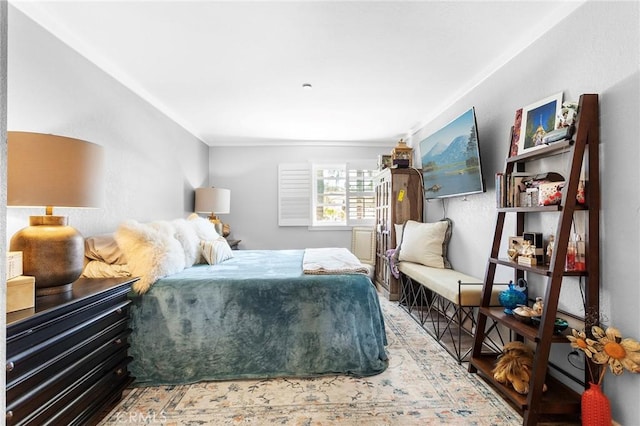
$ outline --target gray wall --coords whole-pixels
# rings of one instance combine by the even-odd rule
[[[601,305],[603,324],[617,326],[625,336],[640,340],[640,287],[637,283],[640,272],[638,257],[640,250],[640,193],[639,152],[640,58],[639,6],[637,2],[587,2],[561,23],[456,102],[414,135],[412,141],[416,143],[472,106],[476,107],[484,175],[488,185],[487,194],[451,199],[447,202],[433,201],[427,202],[427,220],[432,221],[446,215],[454,221],[454,230],[449,252],[454,267],[474,276],[483,277],[493,235],[495,216],[495,192],[493,177],[496,172],[502,171],[509,144],[509,131],[517,109],[563,90],[565,100],[577,100],[582,93],[600,93],[602,206],[601,213]],[[640,377],[627,372],[619,378],[609,374],[604,389],[611,400],[614,419],[623,424],[636,424],[639,417]],[[578,282],[569,280],[562,290],[560,305],[571,312],[581,305]],[[533,218],[527,229],[548,235],[556,225],[556,219]],[[546,169],[563,172],[565,167],[562,157],[559,163],[546,165]],[[560,345],[567,348],[558,351],[554,362],[563,363],[569,345]],[[504,229],[516,229],[511,220]],[[510,277],[511,271],[504,269],[502,277]],[[534,283],[534,291],[543,291],[539,284]]]
[[[9,32],[8,129],[58,134],[90,141],[105,146],[107,188],[105,206],[101,209],[56,209],[57,213],[68,215],[70,224],[86,236],[106,232],[112,232],[124,218],[133,218],[142,221],[183,217],[193,210],[193,188],[207,184],[208,172],[208,147],[203,143],[142,99],[57,39],[18,10],[9,5]],[[7,225],[8,237],[28,224],[28,215],[43,214],[43,209],[9,208]]]
[[[378,154],[389,154],[396,141],[392,141],[387,147],[313,146],[278,146],[258,147],[252,146],[212,147],[210,154],[210,185],[231,189],[231,211],[229,215],[220,215],[223,222],[230,224],[233,238],[242,240],[240,247],[247,249],[285,249],[335,246],[349,248],[351,243],[351,233],[349,229],[329,231],[310,230],[306,227],[278,227],[278,163],[297,163],[311,161],[332,161],[345,162],[351,160],[362,160],[373,159],[375,164]]]

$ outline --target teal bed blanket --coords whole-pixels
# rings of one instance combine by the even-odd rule
[[[368,277],[362,274],[342,275],[305,275],[302,271],[303,250],[235,250],[233,258],[216,265],[196,265],[181,272],[158,280],[147,293],[134,298],[131,310],[130,354],[133,358],[130,368],[137,386],[184,384],[210,380],[282,377],[305,377],[340,374],[359,376],[375,375],[385,370],[388,362],[385,350],[386,338],[383,318],[376,290]]]

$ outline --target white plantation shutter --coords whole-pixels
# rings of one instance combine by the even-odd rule
[[[375,159],[337,164],[287,163],[278,165],[278,226],[316,226],[320,227],[373,225],[375,221],[375,196],[373,178],[376,167]],[[332,185],[336,183],[331,178],[333,171],[342,169],[345,182],[342,182],[343,191],[341,204],[346,216],[341,220],[336,221],[336,217],[323,210],[327,203],[335,202],[340,198],[340,194],[333,193],[335,189]],[[325,182],[318,183],[319,176],[324,176],[322,170],[330,171],[327,178],[330,191],[317,193],[319,189],[326,189]]]
[[[310,224],[311,186],[310,165],[307,163],[299,163],[295,164],[279,164],[278,169],[278,226],[307,226]]]
[[[375,192],[373,178],[376,166],[372,161],[360,161],[356,162],[349,162],[347,165],[347,178],[348,182],[347,189],[347,222],[349,226],[364,225],[370,225],[374,223],[375,219]]]

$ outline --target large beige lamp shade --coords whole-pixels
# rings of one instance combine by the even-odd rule
[[[82,140],[47,134],[24,132],[8,132],[7,206],[46,207],[45,216],[30,216],[30,226],[19,231],[11,238],[10,251],[23,251],[23,274],[35,277],[36,295],[40,296],[70,291],[73,282],[81,275],[84,262],[84,239],[78,231],[68,225],[68,217],[53,215],[53,207],[99,207],[103,204],[104,190],[104,157],[102,147]]]
[[[219,218],[217,218],[216,214],[228,214],[230,211],[230,190],[221,188],[211,187],[195,188],[195,211],[198,213],[203,213],[210,214],[209,219],[215,226],[219,234],[224,235],[223,225]]]

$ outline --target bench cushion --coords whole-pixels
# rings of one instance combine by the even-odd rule
[[[434,292],[456,304],[463,306],[479,306],[482,294],[482,280],[470,276],[451,269],[445,269],[429,267],[416,263],[403,261],[398,264],[399,271],[408,276],[414,281],[428,288]],[[498,297],[500,292],[507,288],[505,285],[494,285],[492,293],[491,305],[499,306],[499,302]],[[466,284],[473,283],[473,285],[461,285],[459,291],[458,281]],[[460,291],[460,299],[458,299],[458,292]]]

